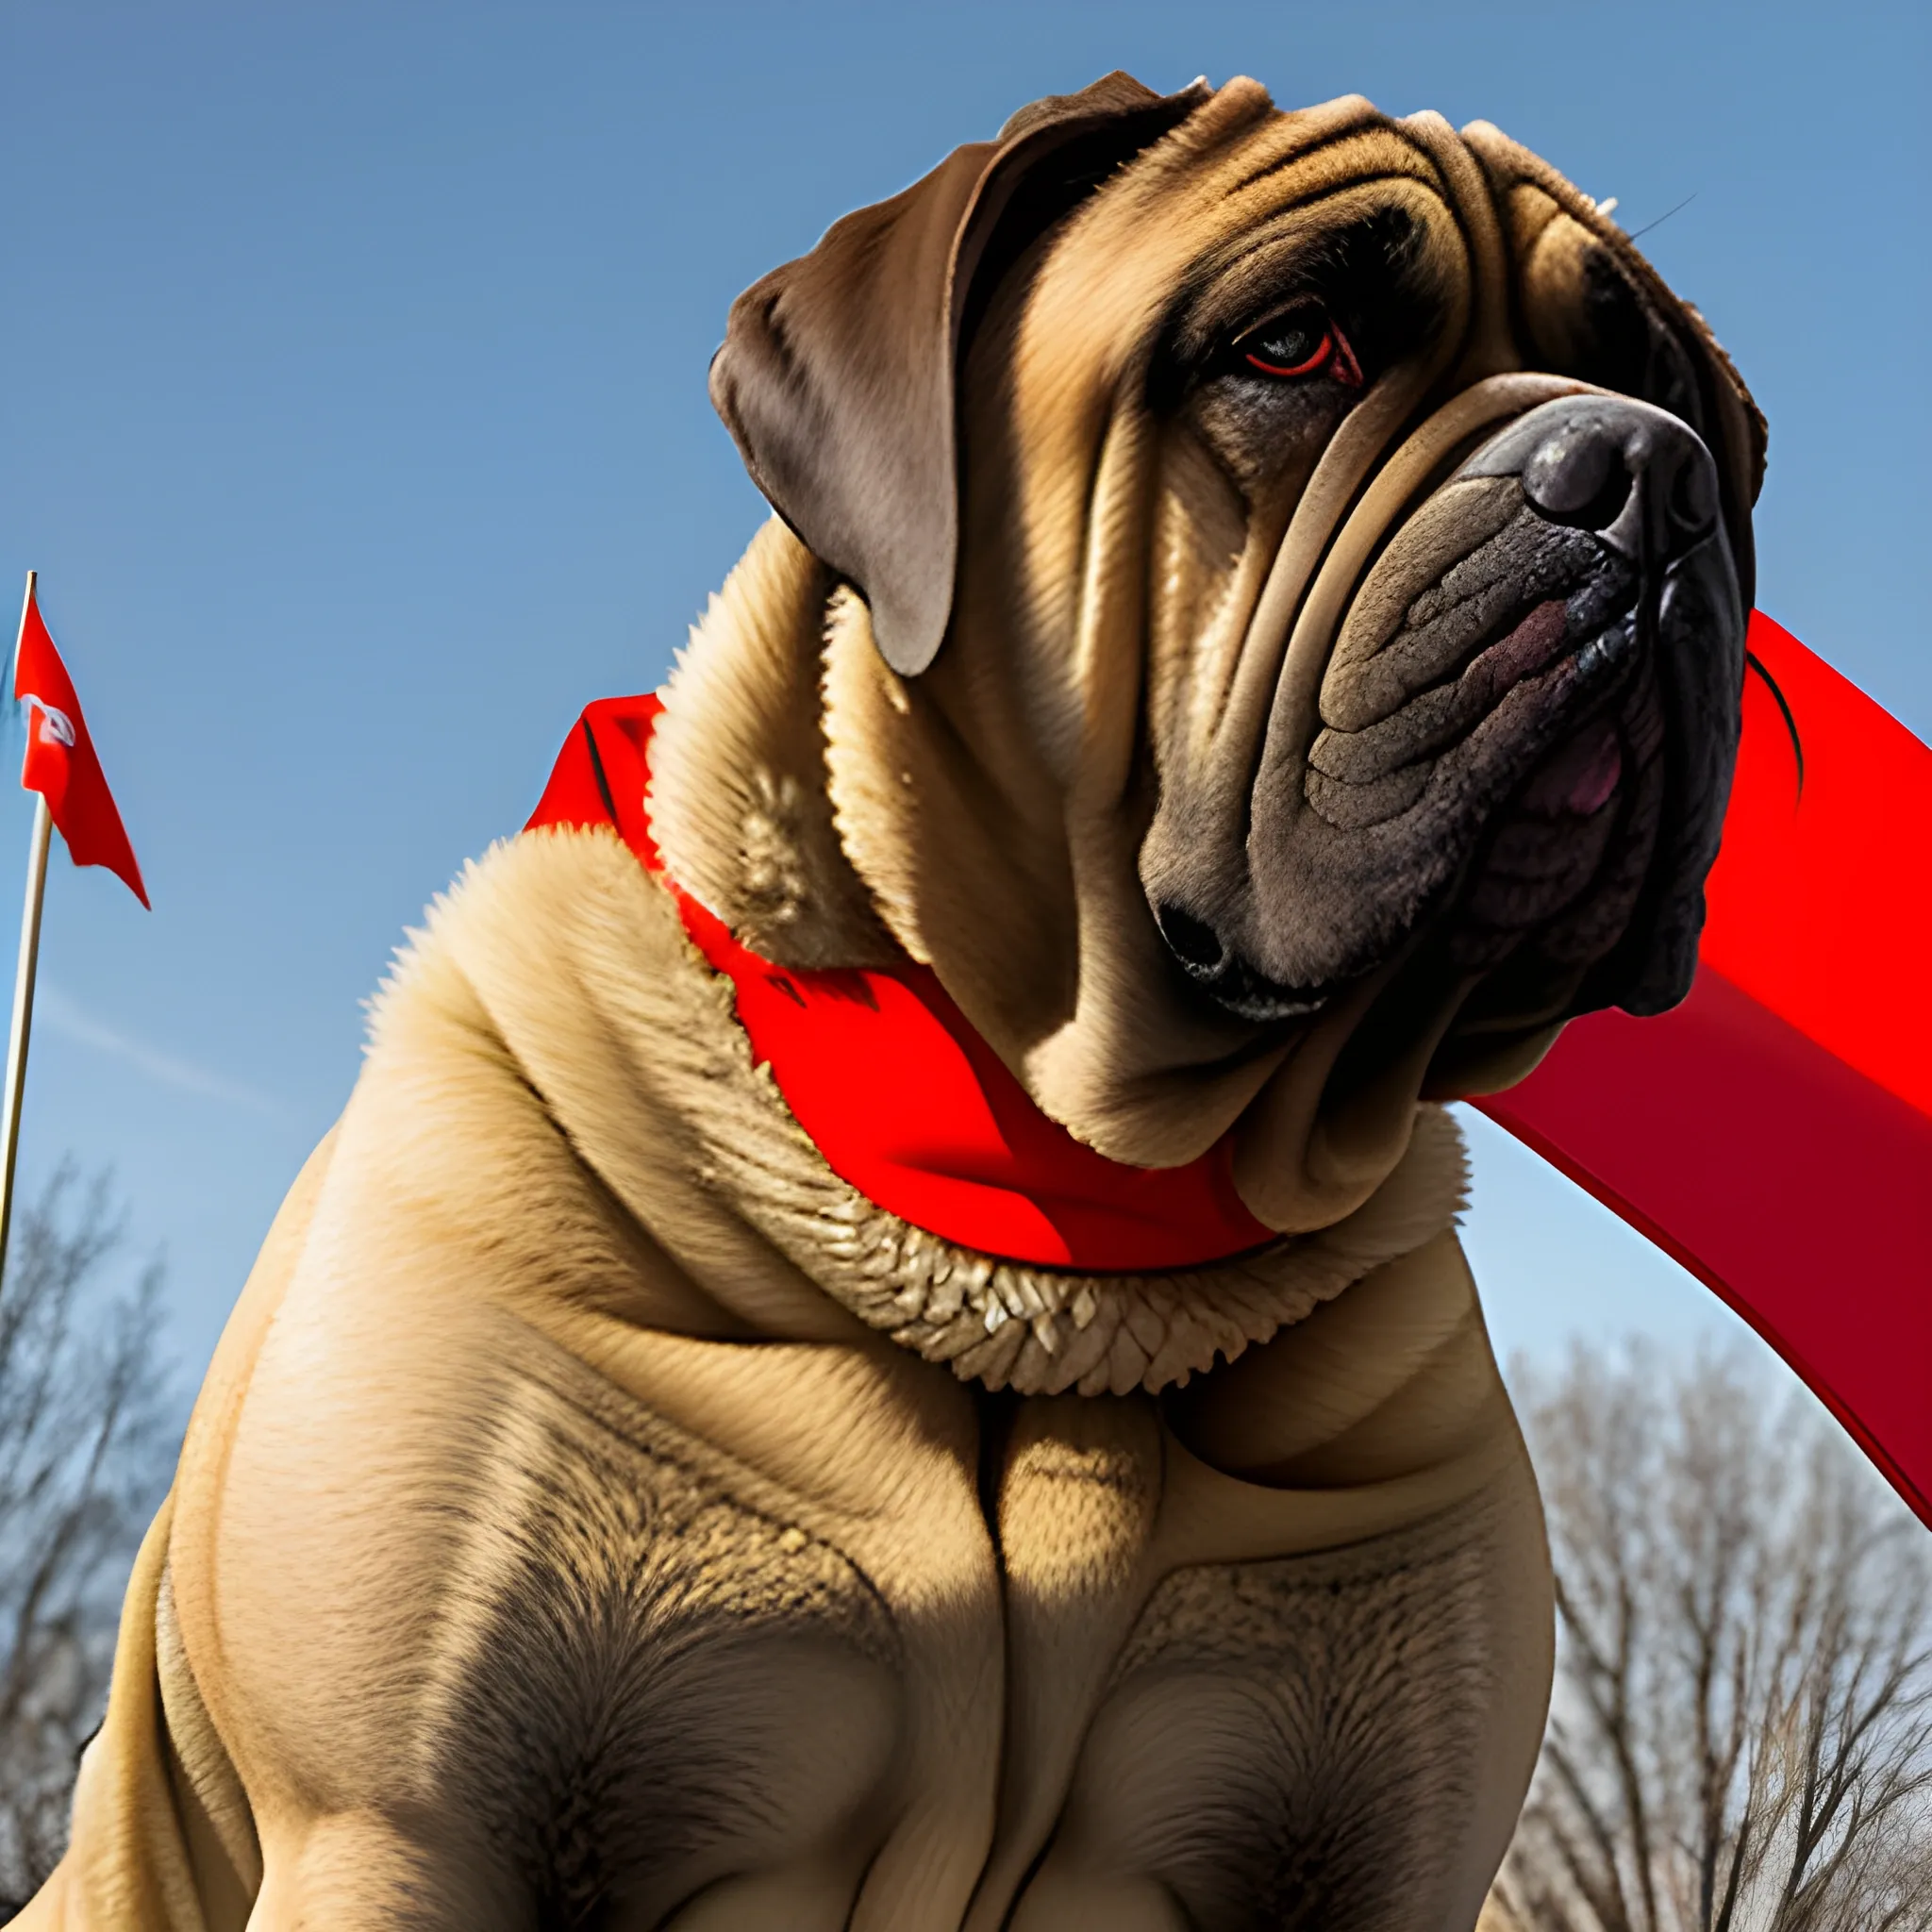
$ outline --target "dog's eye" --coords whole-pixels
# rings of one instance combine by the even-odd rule
[[[1306,304],[1255,326],[1235,341],[1234,349],[1247,367],[1275,379],[1301,380],[1327,375],[1350,388],[1362,385],[1360,367],[1344,335],[1321,308]]]

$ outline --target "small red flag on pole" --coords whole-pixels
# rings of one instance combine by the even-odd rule
[[[146,907],[149,902],[135,856],[95,751],[71,679],[38,610],[33,572],[29,575],[15,661],[13,696],[28,708],[27,742],[22,775],[22,787],[40,793],[76,866],[102,866],[114,873]]]
[[[0,1265],[7,1255],[50,832],[58,828],[76,865],[108,868],[148,907],[140,869],[87,727],[74,686],[37,608],[37,572],[28,572],[15,658],[13,695],[27,707],[27,747],[21,774],[23,787],[38,794],[30,843],[25,896],[0,1124]]]

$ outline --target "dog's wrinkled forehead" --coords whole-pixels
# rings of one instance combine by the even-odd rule
[[[1066,341],[1092,358],[1102,385],[1163,341],[1176,367],[1277,307],[1300,277],[1322,275],[1355,305],[1357,332],[1380,366],[1417,375],[1417,408],[1486,375],[1524,367],[1576,377],[1652,402],[1687,421],[1716,454],[1731,541],[1749,596],[1749,518],[1764,458],[1761,418],[1707,330],[1590,201],[1539,159],[1481,123],[1457,135],[1435,115],[1396,123],[1356,97],[1284,115],[1251,80],[1159,94],[1120,74],[1020,110],[993,142],[962,147],[903,194],[839,221],[810,254],[772,273],[738,300],[712,374],[712,396],[761,490],[813,551],[866,595],[881,653],[902,675],[923,671],[940,647],[953,605],[958,538],[958,382],[962,358],[1001,279],[1045,235],[1064,230],[1079,272],[1051,278],[1089,310],[1085,329],[1070,314]],[[1101,231],[1092,249],[1078,248],[1082,226]]]

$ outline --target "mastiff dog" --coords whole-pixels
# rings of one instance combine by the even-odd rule
[[[296,1181],[225,1333],[126,1600],[107,1722],[84,1757],[68,1857],[23,1923],[34,1932],[1470,1932],[1537,1759],[1552,1670],[1552,1587],[1536,1491],[1455,1232],[1466,1174],[1447,1101],[1520,1078],[1574,1015],[1666,1009],[1688,991],[1738,734],[1762,422],[1714,338],[1591,200],[1490,125],[1384,116],[1359,97],[1286,113],[1251,79],[1160,95],[1120,75],[1034,106],[760,281],[733,306],[711,394],[774,513],[698,625],[662,696],[575,734],[577,793],[468,870],[398,958],[347,1108]],[[961,1177],[941,1142],[976,1105],[1010,1174]]]

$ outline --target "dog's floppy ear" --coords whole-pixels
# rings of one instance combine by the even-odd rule
[[[841,219],[809,254],[767,275],[736,301],[710,375],[710,393],[759,489],[808,546],[866,597],[879,651],[895,671],[909,676],[925,669],[941,646],[952,608],[958,540],[955,377],[974,301],[1031,241],[1127,158],[1158,139],[1210,95],[1205,81],[1163,97],[1119,72],[1073,95],[1047,97],[1015,113],[993,142],[963,146],[902,194]]]

